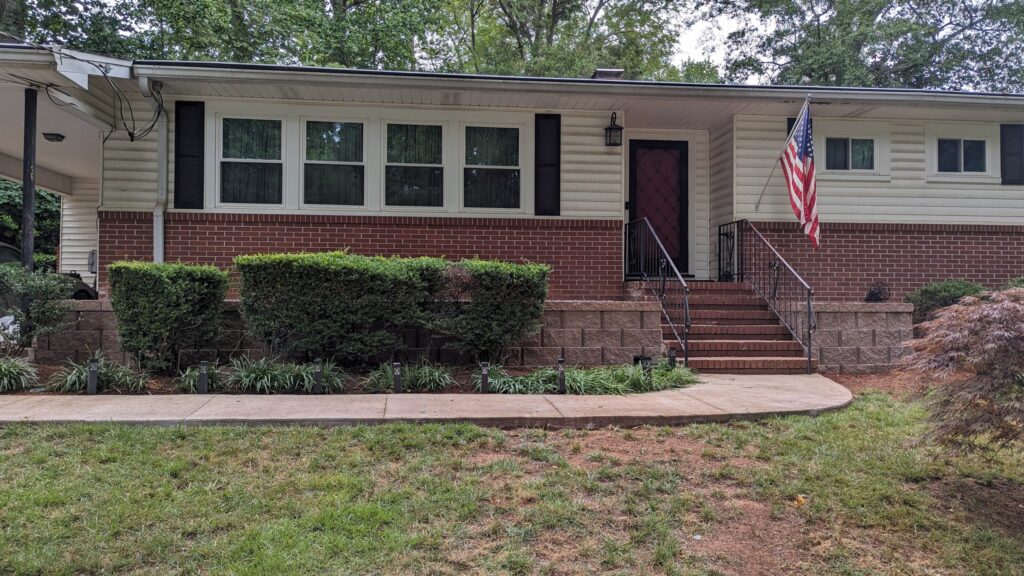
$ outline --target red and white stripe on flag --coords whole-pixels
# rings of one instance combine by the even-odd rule
[[[798,117],[780,158],[781,165],[792,208],[804,232],[811,240],[816,249],[819,245],[820,235],[819,221],[816,205],[816,184],[812,124],[810,114],[810,103],[806,102]]]

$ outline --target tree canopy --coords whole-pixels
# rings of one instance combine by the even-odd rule
[[[782,84],[831,85],[1013,91],[1024,91],[1024,0],[697,0],[690,21],[726,17],[744,24],[726,36],[726,76],[729,80],[743,82],[753,79]]]
[[[0,0],[0,28],[18,37],[122,57],[301,64],[360,68],[575,77],[586,76],[596,67],[623,67],[627,78],[705,82],[721,81],[796,84],[1024,91],[1024,0],[120,0]],[[737,26],[720,41],[725,56],[721,69],[707,60],[673,63],[677,44],[699,22],[728,22]]]

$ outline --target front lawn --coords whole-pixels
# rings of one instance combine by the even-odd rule
[[[548,432],[536,430],[497,431],[462,425],[397,425],[340,429],[215,427],[179,428],[108,426],[14,426],[0,430],[0,573],[34,574],[133,573],[144,574],[594,574],[1024,574],[1024,455],[1005,455],[993,462],[973,457],[946,458],[914,442],[921,432],[923,413],[917,405],[877,392],[860,396],[849,409],[815,418],[791,417],[760,422],[676,428]]]

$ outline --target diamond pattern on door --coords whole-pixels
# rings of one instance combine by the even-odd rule
[[[678,261],[682,255],[680,220],[681,175],[680,171],[681,153],[680,149],[652,148],[640,147],[635,150],[635,188],[636,213],[638,218],[648,218],[670,257]]]

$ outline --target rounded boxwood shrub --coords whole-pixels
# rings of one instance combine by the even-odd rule
[[[914,305],[913,320],[915,324],[925,321],[933,311],[957,303],[962,297],[977,295],[985,291],[984,287],[979,284],[965,280],[953,279],[929,284],[907,295],[905,301]]]
[[[549,266],[542,264],[518,264],[505,262],[471,259],[454,264],[450,276],[450,291],[460,304],[452,314],[444,315],[436,319],[433,327],[450,340],[450,346],[478,360],[500,362],[513,344],[539,330],[548,290]]]
[[[228,274],[213,266],[177,263],[115,262],[108,267],[111,303],[118,321],[121,349],[134,355],[142,367],[156,372],[175,373],[180,351],[190,349],[201,349],[214,343],[220,331],[222,308],[228,285]]]
[[[303,357],[307,360],[318,357],[334,358],[345,364],[372,364],[390,356],[401,347],[398,329],[424,327],[428,322],[426,306],[443,284],[445,261],[437,258],[418,258],[410,259],[359,256],[341,252],[243,255],[236,258],[235,263],[240,273],[242,310],[252,332],[265,341],[274,353]]]

